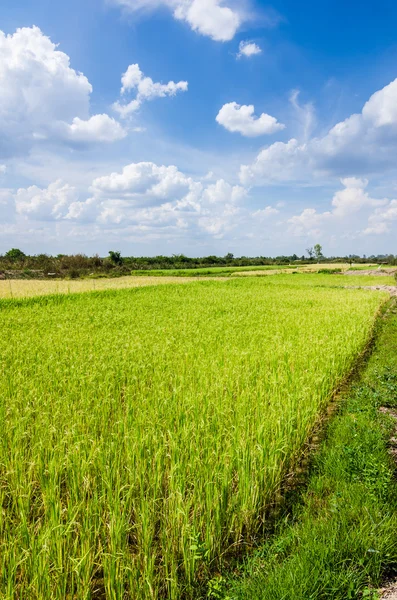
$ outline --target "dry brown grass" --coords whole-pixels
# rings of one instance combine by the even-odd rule
[[[82,293],[80,292],[98,291],[168,284],[172,283],[185,284],[193,281],[197,281],[197,277],[139,277],[127,276],[114,279],[107,278],[99,279],[73,280],[4,280],[0,281],[0,298],[18,298],[57,294]]]

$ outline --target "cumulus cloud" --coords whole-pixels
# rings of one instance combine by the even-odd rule
[[[231,3],[224,0],[113,0],[115,4],[120,5],[130,11],[154,10],[163,7],[170,9],[173,13],[174,18],[188,23],[192,30],[198,33],[211,38],[216,41],[225,42],[233,38],[246,17],[241,7],[241,3],[234,2],[232,8]]]
[[[369,181],[359,178],[351,177],[349,178],[343,178],[341,182],[344,188],[335,193],[332,200],[330,210],[323,212],[319,212],[313,208],[307,208],[303,210],[301,214],[293,216],[288,221],[290,225],[289,231],[294,235],[300,236],[302,235],[317,236],[321,234],[324,226],[329,225],[333,228],[339,229],[345,225],[351,225],[357,217],[357,213],[376,207],[375,215],[370,216],[370,221],[375,227],[386,220],[384,216],[387,212],[380,208],[389,205],[388,199],[373,199],[366,190]],[[379,220],[374,216],[379,214]]]
[[[237,55],[238,58],[246,57],[249,58],[251,57],[262,53],[262,50],[259,45],[251,41],[241,41],[239,45],[239,51]]]
[[[46,221],[51,220],[59,220],[65,218],[68,214],[70,205],[77,200],[77,193],[75,188],[62,182],[61,180],[57,180],[46,188],[40,188],[34,185],[27,188],[22,188],[18,189],[15,195],[15,202],[16,212],[20,215],[38,220]]]
[[[341,177],[357,174],[366,174],[383,173],[395,168],[395,155],[397,148],[397,79],[382,89],[374,93],[364,105],[361,113],[354,114],[333,126],[324,137],[310,137],[315,121],[313,106],[309,103],[303,106],[299,105],[297,92],[292,93],[290,100],[301,123],[302,135],[300,141],[294,138],[285,143],[277,142],[262,150],[251,165],[243,165],[241,169],[241,180],[245,183],[249,181],[252,186],[277,181],[310,180],[314,177],[328,175]]]
[[[70,125],[65,124],[63,128],[63,132],[64,139],[79,143],[104,142],[112,142],[124,138],[127,134],[121,125],[113,118],[106,114],[97,114],[86,120],[75,117]]]
[[[308,157],[306,144],[301,144],[294,138],[285,143],[281,142],[277,142],[268,147],[261,150],[256,159],[251,165],[242,165],[240,171],[240,180],[245,185],[257,185],[283,181],[298,180],[306,177],[308,170],[310,157]]]
[[[379,171],[394,167],[394,160],[391,153],[397,151],[397,79],[374,93],[365,104],[361,112],[353,115],[335,125],[323,138],[313,140],[311,151],[316,154],[319,167],[334,172],[340,172],[347,168],[369,173]]]
[[[77,228],[86,224],[104,231],[116,228],[122,230],[133,227],[136,231],[155,232],[188,231],[193,235],[205,234],[213,236],[219,239],[238,225],[237,216],[244,207],[243,202],[247,196],[247,191],[240,186],[233,185],[222,179],[212,183],[196,180],[184,174],[175,166],[166,166],[148,162],[127,164],[121,171],[111,173],[94,179],[86,194],[80,193],[72,186],[59,180],[52,183],[45,189],[34,186],[19,189],[13,194],[9,194],[15,205],[15,213],[25,220],[42,221],[55,221],[59,223],[74,223]]]
[[[277,214],[279,214],[280,211],[276,208],[269,205],[264,208],[265,209],[260,209],[252,213],[253,218],[266,219],[273,216]]]
[[[150,77],[146,77],[140,69],[138,64],[131,64],[122,76],[121,80],[122,84],[121,91],[122,96],[134,89],[136,93],[136,97],[128,103],[123,104],[118,101],[112,107],[123,117],[129,116],[129,114],[138,110],[144,101],[169,96],[175,96],[180,90],[184,92],[188,90],[188,81],[181,81],[177,83],[171,81],[166,84],[156,83]]]
[[[333,215],[343,217],[355,213],[366,207],[373,207],[385,205],[385,200],[378,200],[371,198],[365,190],[368,184],[367,180],[352,177],[342,179],[341,181],[345,188],[337,192],[334,196],[332,201],[333,211]]]
[[[247,137],[255,137],[263,135],[270,135],[285,128],[285,125],[278,122],[276,118],[263,112],[259,117],[254,116],[255,109],[253,105],[240,105],[235,102],[231,102],[224,105],[220,110],[216,118],[217,122],[231,132],[237,132]]]
[[[47,140],[66,142],[77,137],[80,142],[113,141],[125,135],[120,125],[105,115],[90,116],[90,97],[92,86],[84,75],[71,68],[69,56],[56,48],[58,47],[36,27],[18,29],[13,35],[6,35],[0,31],[0,155],[7,156],[20,152],[28,151],[33,145]],[[104,127],[108,132],[103,135]]]
[[[368,220],[368,226],[363,230],[364,235],[380,235],[389,233],[392,229],[392,227],[397,225],[397,200],[394,199],[389,201],[384,201],[384,205],[383,208],[377,208],[370,216]]]
[[[109,175],[97,178],[93,181],[91,189],[95,197],[120,198],[127,199],[135,204],[142,203],[147,205],[150,198],[156,205],[171,197],[175,200],[180,198],[187,194],[194,182],[191,178],[186,176],[178,170],[176,166],[159,166],[150,162],[142,162],[129,164],[123,168],[121,172],[114,172]]]
[[[221,178],[214,184],[208,186],[204,191],[203,198],[211,204],[216,203],[221,203],[225,204],[238,202],[244,199],[247,195],[247,190],[240,186],[233,186]]]
[[[317,210],[313,208],[305,208],[301,214],[293,216],[288,221],[289,225],[289,233],[296,236],[302,236],[306,235],[311,236],[317,236],[321,234],[321,229],[325,223],[334,216],[329,211],[321,213],[317,212]]]

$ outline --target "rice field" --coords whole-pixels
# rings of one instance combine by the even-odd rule
[[[182,286],[173,284],[0,302],[1,335],[0,344],[0,597],[7,600],[79,599],[198,599],[200,587],[229,555],[252,543],[260,532],[283,479],[295,466],[304,444],[332,394],[367,343],[380,305],[388,298],[386,293],[303,284],[304,276],[314,283],[314,275],[290,277],[291,285],[285,285],[281,277],[199,281]]]
[[[178,269],[169,269],[135,270],[131,272],[135,276],[143,276],[162,277],[166,276],[181,277],[196,277],[207,276],[216,277],[220,276],[245,275],[249,276],[253,274],[258,274],[265,275],[279,273],[287,273],[292,271],[296,271],[302,273],[314,273],[324,269],[339,269],[343,272],[353,269],[358,271],[363,270],[377,270],[378,264],[364,264],[352,267],[347,263],[312,263],[314,264],[298,265],[293,264],[277,265],[242,266],[230,267],[232,266],[209,267]],[[381,267],[387,270],[391,267]]]
[[[48,295],[69,294],[140,287],[156,285],[190,283],[196,281],[199,276],[187,277],[188,271],[183,271],[184,275],[177,276],[165,275],[168,271],[163,271],[161,276],[125,276],[117,278],[108,278],[68,280],[63,279],[49,280],[0,280],[0,299],[6,299],[27,298]],[[336,286],[366,286],[387,285],[392,286],[397,283],[393,275],[380,277],[375,275],[360,275],[359,271],[354,275],[346,276],[340,275],[318,274],[305,270],[295,273],[271,269],[260,271],[234,272],[214,271],[211,276],[207,276],[199,270],[200,280],[214,279],[215,275],[217,280],[224,280],[231,275],[251,277],[272,275],[273,283],[280,285]]]
[[[0,280],[0,299],[26,298],[38,296],[60,294],[70,294],[96,291],[113,290],[128,288],[142,287],[150,285],[161,285],[173,283],[189,283],[196,280],[196,278],[190,278],[164,277],[164,278],[123,276],[119,278],[109,278],[66,280],[65,279],[47,280]]]

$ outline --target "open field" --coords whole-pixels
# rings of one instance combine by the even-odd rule
[[[126,277],[71,280],[4,280],[0,281],[0,299],[25,298],[37,296],[57,294],[66,294],[140,287],[178,283],[189,283],[197,281],[197,277],[151,276],[124,276]],[[304,285],[311,286],[350,287],[361,286],[396,285],[396,280],[391,276],[361,275],[359,271],[355,274],[347,276],[341,275],[317,274],[310,274],[306,270],[295,274],[287,271],[283,273],[274,270],[265,272],[272,275],[270,283],[279,285],[298,286]],[[243,274],[250,277],[261,276],[263,272],[248,272]],[[224,280],[228,275],[217,274],[216,280]],[[200,274],[200,280],[206,280],[210,278]]]
[[[144,276],[161,277],[170,276],[179,277],[224,276],[252,274],[262,274],[287,273],[292,270],[300,272],[316,272],[322,269],[340,269],[344,272],[352,268],[349,263],[314,263],[307,265],[273,265],[230,267],[226,266],[222,267],[210,267],[187,269],[178,269],[138,270],[131,272],[135,276]],[[361,265],[356,265],[352,267],[355,270],[376,270],[378,265],[365,264]]]
[[[0,440],[0,596],[5,599],[118,599],[199,598],[201,587],[226,557],[252,543],[262,528],[283,478],[294,468],[304,444],[335,389],[348,372],[370,337],[377,310],[388,295],[361,290],[309,286],[315,275],[290,276],[291,285],[284,285],[285,276],[195,282],[185,286],[171,285],[0,302],[1,319]]]
[[[355,275],[341,275],[298,273],[294,273],[282,274],[276,274],[271,277],[257,277],[253,276],[246,279],[258,278],[264,280],[264,285],[271,285],[290,287],[299,287],[303,286],[314,287],[349,287],[372,286],[381,286],[385,285],[392,286],[396,286],[396,279],[391,276],[362,275],[358,273]],[[240,277],[235,279],[241,279]]]
[[[196,280],[196,278],[184,278],[166,277],[162,278],[146,277],[139,278],[127,276],[127,277],[72,280],[25,280],[13,279],[0,281],[0,299],[23,298],[38,296],[58,294],[70,294],[86,292],[123,289],[124,288],[132,288],[156,285],[189,283]]]

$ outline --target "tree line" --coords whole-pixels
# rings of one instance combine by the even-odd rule
[[[61,277],[78,278],[92,275],[101,276],[119,276],[131,273],[133,271],[167,269],[187,269],[217,267],[261,266],[269,265],[308,264],[312,262],[344,262],[360,264],[373,263],[397,265],[397,255],[381,255],[361,256],[357,255],[337,256],[325,256],[319,243],[312,248],[308,248],[305,255],[300,256],[296,254],[271,257],[262,256],[252,257],[245,256],[237,257],[230,253],[223,256],[212,255],[203,257],[189,257],[183,254],[163,255],[145,257],[123,256],[119,251],[111,250],[106,258],[98,255],[89,257],[83,254],[66,255],[60,254],[53,256],[46,254],[29,255],[17,248],[13,248],[0,257],[0,278],[24,277],[22,278]]]

